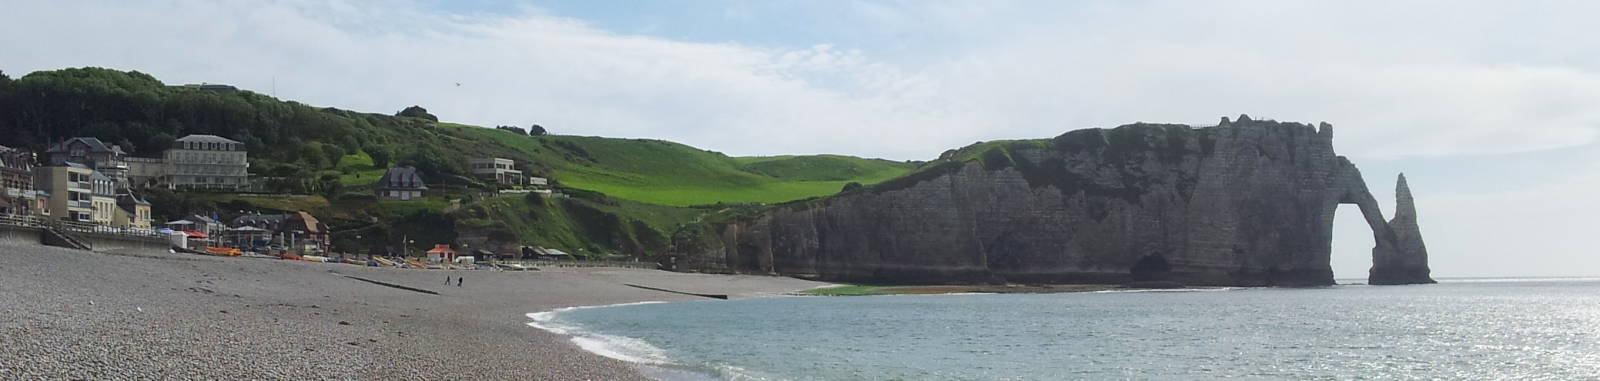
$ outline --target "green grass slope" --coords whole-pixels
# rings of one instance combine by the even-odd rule
[[[737,157],[733,158],[745,171],[791,181],[837,181],[878,182],[904,174],[911,168],[912,164],[878,159],[868,159],[837,155],[811,155],[801,156]]]
[[[337,164],[336,169],[340,170],[339,182],[348,187],[361,187],[370,186],[378,181],[387,169],[376,166],[371,156],[366,151],[357,151],[356,153],[343,156]]]
[[[835,194],[848,182],[872,184],[902,175],[914,167],[908,163],[830,155],[737,158],[676,143],[658,140],[548,135],[544,136],[524,136],[506,131],[453,124],[440,124],[441,128],[449,129],[455,136],[482,143],[474,145],[484,150],[509,149],[508,157],[531,157],[541,171],[551,176],[564,186],[600,192],[615,197],[648,203],[675,206],[706,205],[720,203],[774,203]]]
[[[456,212],[458,230],[483,232],[492,241],[537,245],[565,250],[578,255],[614,253],[643,257],[664,252],[667,248],[669,236],[678,226],[698,218],[703,210],[646,204],[605,197],[597,200],[582,198],[543,199],[518,195],[502,195],[485,200]]]

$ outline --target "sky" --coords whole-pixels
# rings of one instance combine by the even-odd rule
[[[1225,115],[1336,125],[1336,149],[1356,163],[1391,217],[1395,175],[1405,172],[1414,193],[1435,276],[1600,276],[1600,258],[1587,243],[1600,200],[1600,36],[1591,26],[1600,2],[1578,1],[853,1],[349,1],[0,1],[0,69],[14,77],[37,70],[92,66],[147,72],[169,83],[225,83],[313,105],[386,113],[421,104],[443,120],[484,126],[541,124],[553,133],[665,139],[734,155],[835,153],[900,160],[930,160],[944,150],[986,140],[1052,137],[1073,129],[1145,122],[1212,124]],[[1335,224],[1334,263],[1337,278],[1365,278],[1372,240],[1354,206],[1345,206]]]

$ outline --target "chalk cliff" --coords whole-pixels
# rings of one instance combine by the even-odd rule
[[[1115,282],[1161,280],[1213,285],[1321,285],[1333,283],[1329,261],[1334,213],[1339,203],[1357,204],[1375,235],[1373,284],[1431,283],[1409,190],[1402,176],[1397,193],[1399,210],[1392,221],[1386,221],[1355,166],[1333,152],[1333,126],[1257,121],[1242,115],[1236,122],[1225,119],[1216,127],[1194,128],[1183,125],[1133,124],[1110,129],[1074,130],[1053,139],[983,143],[952,152],[907,177],[821,199],[780,205],[763,214],[717,225],[721,247],[684,255],[679,263],[700,269],[816,276],[825,280],[896,283],[1026,282]]]

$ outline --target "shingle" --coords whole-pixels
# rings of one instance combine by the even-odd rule
[[[66,147],[75,142],[82,142],[86,144],[90,152],[115,152],[98,138],[90,137],[76,137],[54,145],[46,151],[47,153],[66,152]]]

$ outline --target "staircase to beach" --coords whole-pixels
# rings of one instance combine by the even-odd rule
[[[92,250],[92,246],[87,242],[72,236],[59,226],[51,224],[45,224],[42,230],[42,242],[46,245],[84,250]]]

